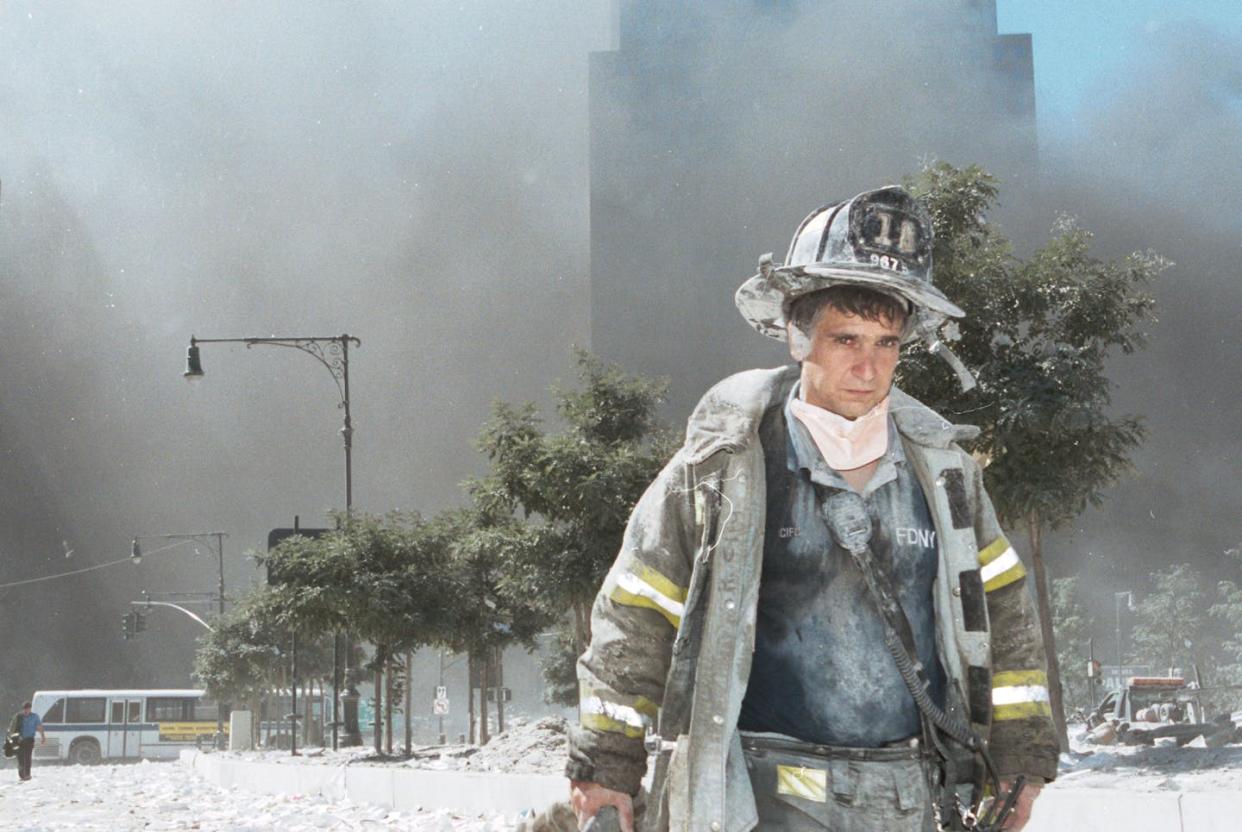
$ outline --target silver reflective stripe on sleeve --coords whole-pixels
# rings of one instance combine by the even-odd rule
[[[1031,702],[1050,702],[1050,695],[1048,689],[1042,686],[1012,686],[992,689],[993,706],[1000,706]]]
[[[653,723],[653,718],[633,707],[603,700],[597,696],[590,696],[580,700],[581,715],[580,720],[584,727],[624,734],[631,737],[642,737]]]
[[[981,568],[981,578],[985,584],[992,579],[1017,565],[1020,565],[1020,560],[1014,549],[1008,548],[1004,553],[994,560]]]
[[[619,588],[631,596],[644,599],[652,604],[669,619],[674,626],[678,626],[684,612],[684,604],[670,597],[655,587],[649,582],[630,572],[626,572],[617,576],[616,583]]]

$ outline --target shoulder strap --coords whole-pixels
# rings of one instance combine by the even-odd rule
[[[895,583],[887,564],[874,557],[870,549],[871,519],[860,495],[853,492],[839,491],[823,501],[821,509],[837,543],[847,550],[862,574],[869,595],[877,607],[885,627],[885,642],[901,676],[925,721],[974,752],[980,755],[994,787],[999,794],[999,778],[984,742],[964,720],[954,714],[947,714],[927,694],[928,682],[925,669],[919,661],[911,628],[894,590]],[[948,764],[951,760],[941,747],[934,730],[928,730],[929,737]]]

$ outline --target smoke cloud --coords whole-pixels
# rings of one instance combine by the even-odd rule
[[[1242,379],[1242,349],[1235,334],[1242,297],[1238,268],[1242,229],[1242,34],[1185,24],[1152,30],[1115,75],[1101,79],[1087,109],[1077,117],[1078,129],[1048,149],[1046,205],[1076,214],[1095,233],[1099,253],[1115,256],[1137,249],[1152,248],[1176,263],[1155,285],[1159,323],[1152,328],[1149,349],[1115,362],[1116,410],[1144,415],[1151,435],[1136,457],[1137,474],[1111,492],[1103,508],[1083,515],[1078,533],[1055,538],[1053,565],[1058,574],[1084,573],[1098,593],[1099,607],[1110,608],[1112,590],[1143,589],[1136,575],[1178,562],[1189,561],[1212,577],[1225,577],[1222,552],[1242,539],[1236,511],[1242,494],[1242,445],[1236,425]]]
[[[1173,26],[1150,33],[1123,72],[1102,80],[1076,130],[1030,154],[1020,111],[960,12],[988,4],[644,3],[643,27],[669,36],[677,49],[647,50],[624,39],[637,5],[622,3],[621,54],[644,71],[593,104],[601,128],[628,136],[633,155],[589,165],[588,55],[615,47],[609,2],[387,2],[319,7],[290,1],[264,4],[14,3],[0,10],[0,451],[3,461],[0,584],[125,557],[132,535],[225,529],[229,592],[237,594],[258,577],[242,554],[298,515],[310,527],[345,502],[337,390],[324,368],[291,350],[204,345],[205,380],[190,388],[179,378],[188,337],[356,334],[364,344],[352,354],[356,507],[373,512],[398,507],[433,512],[460,500],[455,484],[482,465],[470,442],[493,397],[542,400],[549,381],[571,374],[569,347],[601,338],[590,322],[604,302],[624,338],[595,344],[606,355],[623,345],[633,368],[662,373],[689,366],[668,410],[671,423],[721,374],[785,359],[738,319],[730,297],[764,251],[782,252],[797,222],[814,207],[915,171],[925,158],[988,165],[1005,179],[999,222],[1025,248],[1039,242],[1061,210],[1079,216],[1106,256],[1151,247],[1178,263],[1157,286],[1161,320],[1147,352],[1116,362],[1116,409],[1146,415],[1152,436],[1137,458],[1138,474],[1048,545],[1053,575],[1085,573],[1101,598],[1134,571],[1185,559],[1215,569],[1222,549],[1236,542],[1241,456],[1235,423],[1242,372],[1236,330],[1242,189],[1242,41],[1236,34]],[[139,592],[214,589],[214,558],[187,545],[94,573],[0,592],[6,676],[0,698],[13,703],[38,685],[188,684],[195,625],[161,615],[157,638],[120,642],[118,618]],[[608,228],[588,227],[589,174],[641,234],[622,248]],[[656,349],[660,309],[690,298],[700,313],[680,331],[684,351]],[[592,255],[618,285],[602,289],[587,282]]]
[[[399,507],[432,512],[461,500],[456,483],[481,467],[471,442],[493,398],[541,399],[550,379],[571,373],[570,345],[586,343],[586,64],[588,51],[608,45],[605,10],[570,2],[476,2],[371,3],[312,7],[295,1],[264,4],[8,3],[0,13],[0,442],[5,461],[1,583],[126,557],[132,535],[225,530],[229,592],[240,593],[258,577],[243,551],[263,546],[272,526],[323,525],[323,511],[345,505],[337,389],[325,368],[291,350],[204,345],[205,380],[192,387],[180,380],[188,337],[357,335],[363,345],[352,353],[355,505],[371,512]],[[118,618],[140,591],[214,590],[215,558],[185,545],[114,568],[0,592],[5,639],[6,699],[16,700],[35,685],[188,684],[195,625],[163,610],[142,639],[122,643]]]

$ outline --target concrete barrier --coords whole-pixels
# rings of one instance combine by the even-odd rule
[[[511,817],[526,809],[540,810],[568,797],[568,781],[561,775],[515,774],[498,775],[485,773],[415,769],[396,766],[346,765],[289,762],[279,763],[243,759],[185,749],[180,755],[180,762],[215,785],[266,794],[293,794],[316,795],[333,800],[343,799],[405,811],[445,808],[468,814],[501,814]]]
[[[540,810],[567,797],[567,781],[559,775],[501,774],[413,769],[396,766],[342,765],[261,762],[189,750],[181,752],[181,762],[217,785],[268,794],[294,794],[317,795],[334,800],[344,799],[406,811],[447,808],[467,814],[503,815],[511,817],[526,809]],[[1144,792],[1111,789],[1061,788],[1048,787],[1037,802],[1026,832],[1074,832],[1078,830],[1125,830],[1129,832],[1234,832],[1242,815],[1242,792]]]
[[[1227,792],[1187,792],[1182,794],[1181,804],[1182,828],[1185,832],[1234,832],[1242,825],[1242,794]]]
[[[1178,832],[1183,829],[1198,832],[1204,827],[1183,827],[1179,802],[1180,792],[1145,793],[1110,789],[1061,789],[1050,787],[1044,791],[1035,804],[1031,819],[1023,832],[1071,832],[1075,830],[1125,830],[1129,832]],[[1235,801],[1242,809],[1242,797]]]

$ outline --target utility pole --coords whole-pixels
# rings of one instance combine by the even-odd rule
[[[1096,704],[1096,662],[1094,652],[1093,637],[1088,639],[1089,662],[1088,667],[1089,703],[1089,711],[1094,711]]]
[[[405,753],[408,757],[412,752],[412,664],[414,653],[407,651],[405,655],[404,694],[404,741]]]
[[[227,533],[220,531],[153,535],[135,535],[132,540],[131,549],[131,558],[134,563],[141,563],[142,555],[140,541],[155,539],[178,542],[201,543],[209,546],[213,538],[217,557],[217,585],[216,598],[218,615],[222,618],[225,612],[225,581],[224,574],[223,541]],[[213,744],[220,749],[224,743],[224,703],[217,703],[217,729]],[[210,630],[212,628],[199,620]],[[167,606],[177,606],[170,604],[163,604]]]

